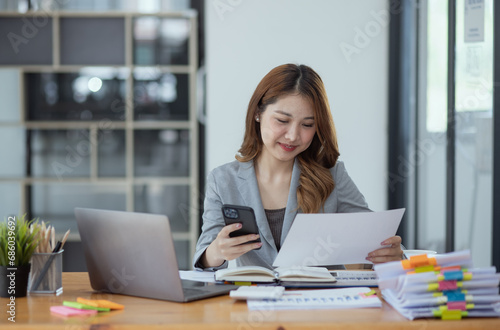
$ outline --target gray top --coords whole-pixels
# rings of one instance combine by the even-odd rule
[[[281,209],[265,209],[266,217],[268,221],[273,238],[278,251],[280,250],[281,244],[280,244],[282,228],[284,220],[286,207]]]
[[[221,210],[223,204],[243,205],[254,209],[263,245],[260,250],[252,250],[236,259],[236,266],[254,265],[271,268],[278,252],[261,200],[253,162],[242,162],[234,161],[216,168],[209,174],[207,179],[203,218],[202,232],[198,240],[193,260],[193,264],[196,269],[202,269],[199,260],[206,249],[225,225]],[[345,213],[370,211],[364,198],[346,171],[343,162],[338,161],[330,171],[335,183],[335,188],[325,202],[322,213]],[[282,229],[280,244],[283,244],[297,212],[301,212],[298,208],[296,191],[299,184],[300,169],[297,161],[294,162],[289,192]],[[227,261],[220,266],[206,269],[207,270],[214,270],[227,267]]]

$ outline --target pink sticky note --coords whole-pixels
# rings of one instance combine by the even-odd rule
[[[82,316],[98,314],[96,310],[82,310],[69,307],[65,306],[51,306],[50,309],[52,313],[54,313],[66,316]]]

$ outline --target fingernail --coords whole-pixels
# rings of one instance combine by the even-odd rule
[[[253,235],[253,239],[258,239],[259,237],[259,235],[257,234],[255,235]]]
[[[369,257],[364,258],[369,261],[371,261],[371,258]]]
[[[380,244],[382,245],[386,245],[389,244],[385,241],[384,241]]]
[[[256,243],[255,247],[256,246],[257,247],[261,247],[262,245],[262,243]]]
[[[242,224],[241,223],[237,223],[236,226],[236,228],[241,228],[242,226]]]

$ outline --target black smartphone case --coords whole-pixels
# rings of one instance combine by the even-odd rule
[[[253,209],[249,207],[236,205],[224,204],[221,208],[224,219],[226,225],[237,223],[242,223],[242,228],[234,232],[230,233],[230,237],[235,237],[250,234],[259,234],[259,230],[256,221],[255,215]],[[256,243],[261,242],[260,237],[259,239],[246,243],[244,244]]]

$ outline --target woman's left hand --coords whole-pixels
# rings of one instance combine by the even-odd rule
[[[387,262],[392,261],[403,260],[403,251],[401,248],[401,242],[402,240],[400,236],[393,236],[383,241],[381,244],[386,246],[388,245],[390,246],[378,249],[369,253],[366,260],[370,261],[375,264]]]

